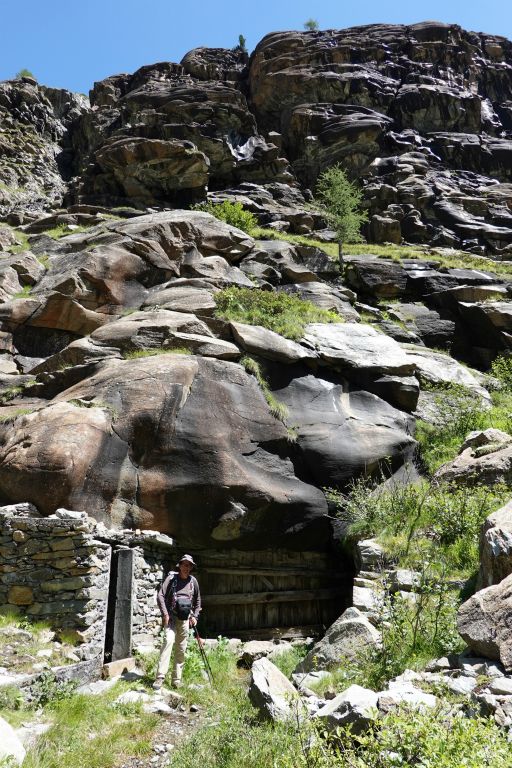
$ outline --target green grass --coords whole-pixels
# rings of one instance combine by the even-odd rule
[[[422,421],[418,421],[416,436],[419,443],[421,456],[429,473],[433,473],[443,464],[453,459],[458,453],[461,445],[470,431],[494,428],[512,434],[512,390],[507,385],[491,393],[491,408],[483,408],[473,392],[460,385],[451,384],[443,386],[429,386],[430,391],[435,392],[435,402],[439,417],[438,423],[434,425]]]
[[[188,355],[191,354],[191,350],[185,346],[173,348],[145,349],[126,351],[122,353],[123,358],[129,360],[142,358],[152,356],[171,354],[184,354]]]
[[[31,294],[32,290],[33,287],[29,285],[24,285],[26,286],[23,286],[22,290],[15,293],[12,297],[14,299],[24,298],[28,298]]]
[[[112,706],[114,700],[120,693],[122,688],[117,686],[106,694],[99,696],[75,695],[55,703],[52,707],[53,724],[50,730],[40,738],[35,749],[29,752],[24,762],[24,768],[77,768],[81,766],[89,768],[112,768],[123,765],[131,757],[142,757],[148,759],[152,752],[151,735],[158,722],[158,716],[144,713],[139,705],[125,705],[121,708]]]
[[[59,239],[68,235],[81,233],[91,229],[93,225],[73,225],[72,228],[67,224],[62,223],[50,229],[46,230],[43,234],[47,235],[53,239]]]
[[[271,391],[262,370],[261,364],[249,356],[245,356],[240,359],[240,364],[243,365],[247,372],[254,375],[262,391],[270,411],[274,417],[283,422],[285,422],[289,414],[287,406],[276,398]],[[296,441],[296,434],[290,433],[290,442]]]
[[[272,661],[281,671],[288,679],[294,671],[296,667],[304,658],[307,652],[307,647],[303,644],[297,644],[280,652],[276,652],[272,657]]]
[[[503,276],[512,276],[512,261],[497,261],[460,251],[451,254],[441,253],[434,249],[389,244],[385,245],[367,243],[355,244],[343,243],[343,255],[370,255],[399,262],[405,259],[415,259],[436,262],[441,268],[463,268],[487,271]],[[338,248],[337,243],[325,243],[312,237],[279,232],[266,228],[257,227],[250,233],[255,239],[280,240],[300,245],[304,245],[318,248],[334,259],[338,259]]]
[[[336,323],[343,322],[342,318],[334,312],[318,308],[312,303],[282,292],[247,288],[229,287],[214,294],[217,307],[215,316],[228,320],[253,325],[259,325],[292,340],[300,340],[304,333],[305,326],[310,323]]]
[[[2,423],[13,420],[19,416],[27,415],[35,411],[31,408],[18,408],[7,414],[0,414],[0,423]]]
[[[19,230],[13,230],[18,243],[13,245],[9,247],[8,252],[13,255],[24,252],[30,249],[29,242],[29,236],[25,233]]]

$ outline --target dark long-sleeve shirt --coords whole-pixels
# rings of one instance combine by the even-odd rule
[[[177,572],[170,571],[160,588],[157,596],[157,600],[163,619],[174,620],[173,611],[175,597],[185,597],[191,599],[192,608],[191,612],[191,616],[197,620],[201,609],[201,599],[199,585],[196,578],[191,575],[185,580],[181,579]],[[171,582],[175,576],[177,579],[176,590],[171,589]]]

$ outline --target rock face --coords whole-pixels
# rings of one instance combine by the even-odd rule
[[[378,24],[341,30],[271,33],[259,43],[250,58],[240,50],[198,48],[186,54],[181,63],[160,62],[95,83],[88,102],[86,98],[38,85],[29,78],[3,83],[0,92],[4,154],[0,169],[0,210],[18,216],[29,210],[42,210],[49,201],[99,205],[176,206],[205,198],[207,190],[214,200],[237,199],[256,213],[261,223],[302,233],[323,227],[322,217],[307,210],[306,201],[320,171],[340,162],[354,178],[361,179],[369,218],[367,235],[376,242],[406,240],[492,253],[509,253],[512,248],[512,217],[510,210],[512,112],[509,97],[512,80],[512,45],[506,38],[465,31],[455,25],[425,22],[407,26]]]
[[[61,90],[39,86],[30,77],[17,80],[0,83],[0,145],[2,150],[0,160],[0,215],[4,216],[14,209],[21,211],[41,211],[56,203],[61,203],[71,172],[70,133],[77,121],[90,108],[87,97]]]
[[[510,618],[512,614],[512,576],[508,576],[498,584],[482,589],[462,605],[458,612],[457,623],[459,632],[470,648],[478,655],[497,660],[501,662],[507,671],[512,670],[512,640],[510,636]]]
[[[225,322],[215,315],[217,292],[230,286],[256,289],[247,275],[259,264],[272,269],[277,289],[282,289],[304,269],[314,284],[330,287],[329,277],[338,280],[338,267],[317,249],[256,240],[200,211],[169,211],[104,222],[55,240],[39,232],[39,224],[30,225],[30,247],[36,252],[45,249],[44,265],[28,253],[8,257],[30,289],[23,298],[11,294],[0,307],[1,357],[0,392],[5,418],[0,424],[0,498],[4,503],[33,502],[44,516],[61,507],[85,510],[108,525],[161,530],[189,548],[263,549],[270,545],[325,552],[331,544],[334,529],[322,488],[327,485],[346,485],[357,474],[379,472],[390,460],[394,472],[414,450],[412,418],[400,408],[398,395],[416,369],[396,342],[371,328],[350,323],[309,325],[300,344],[261,327]],[[255,357],[267,380],[266,396],[254,376],[238,362],[246,353]],[[393,386],[380,386],[385,375],[393,379]]]
[[[428,22],[407,26],[376,25],[310,33],[274,33],[266,36],[254,50],[249,73],[250,91],[259,125],[281,133],[292,167],[304,184],[312,185],[320,171],[339,161],[355,175],[366,179],[365,194],[370,206],[371,234],[384,233],[390,241],[401,235],[418,242],[435,239],[449,246],[466,240],[492,248],[508,248],[512,241],[506,192],[501,194],[495,180],[510,182],[510,165],[505,161],[510,148],[510,117],[503,86],[510,88],[512,48],[506,39],[466,32],[453,25]],[[455,60],[450,52],[456,48],[460,54]],[[496,192],[492,204],[486,194]],[[467,183],[461,195],[463,174]],[[486,133],[483,145],[478,135]]]

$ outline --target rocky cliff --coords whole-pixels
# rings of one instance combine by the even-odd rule
[[[334,32],[278,33],[265,37],[249,59],[242,52],[208,49],[191,51],[180,64],[160,63],[95,84],[90,99],[36,85],[30,78],[0,84],[0,211],[6,223],[0,229],[0,419],[0,503],[31,501],[46,515],[61,506],[84,510],[112,525],[160,529],[187,547],[257,549],[273,546],[325,551],[339,523],[330,517],[324,487],[346,487],[355,476],[398,472],[414,453],[414,415],[427,413],[429,394],[419,390],[426,383],[459,382],[486,401],[479,375],[429,347],[451,348],[458,357],[483,367],[510,344],[510,279],[491,270],[444,268],[435,258],[397,262],[354,256],[339,265],[318,248],[276,241],[259,241],[205,213],[179,209],[204,198],[241,200],[265,225],[301,234],[325,229],[325,221],[306,205],[320,170],[340,161],[362,185],[370,216],[368,238],[461,247],[478,254],[506,256],[512,246],[510,163],[512,45],[505,39],[465,32],[458,27],[429,23],[405,27],[374,26]],[[261,326],[227,320],[219,311],[218,295],[227,288],[277,293],[309,301],[336,314],[309,324],[292,340]],[[398,299],[403,303],[385,310],[377,303]]]
[[[201,48],[188,53],[180,64],[162,63],[143,67],[132,75],[117,75],[95,84],[88,100],[69,93],[39,86],[28,79],[0,84],[2,160],[0,166],[0,211],[13,215],[24,210],[42,210],[59,202],[114,206],[181,207],[215,192],[237,197],[257,213],[261,223],[279,222],[291,231],[305,232],[322,224],[303,207],[320,171],[340,161],[363,186],[370,219],[367,235],[373,242],[404,240],[506,255],[512,249],[511,187],[512,175],[512,44],[505,38],[463,31],[459,26],[427,22],[410,26],[377,25],[340,30],[272,33],[260,42],[249,59],[244,52]]]

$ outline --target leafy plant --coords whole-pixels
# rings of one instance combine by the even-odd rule
[[[399,766],[417,766],[423,768],[498,768],[512,768],[512,754],[506,735],[491,718],[468,718],[444,704],[430,710],[417,710],[401,709],[391,712],[360,735],[353,734],[350,728],[340,729],[330,740],[331,749],[326,752],[325,744],[314,749],[315,768],[395,768]]]
[[[245,36],[241,33],[238,38],[238,43],[234,50],[237,51],[244,53],[247,53],[247,49],[246,40]]]
[[[504,388],[512,390],[512,356],[499,355],[499,356],[495,358],[491,365],[491,374],[500,384]]]
[[[42,706],[53,705],[57,702],[70,697],[77,686],[76,682],[58,680],[50,669],[39,675],[38,679],[30,686],[30,698],[32,706],[36,708]]]
[[[225,200],[221,203],[215,204],[209,201],[195,205],[193,209],[208,213],[220,220],[249,234],[252,232],[257,225],[257,220],[254,214],[249,211],[245,210],[240,202],[233,202]]]
[[[361,209],[363,194],[348,178],[345,172],[340,165],[336,165],[322,172],[317,181],[315,202],[323,212],[328,222],[335,231],[337,236],[341,255],[342,243],[346,241],[353,243],[361,242],[363,238],[360,231],[362,225],[368,218],[367,212]]]
[[[295,340],[302,338],[305,326],[309,323],[332,323],[343,322],[342,318],[334,312],[318,308],[312,303],[301,299],[295,296],[276,291],[264,291],[260,289],[240,288],[234,286],[222,290],[215,294],[215,299],[217,307],[216,315],[224,319],[254,325],[259,325],[290,339]]]
[[[317,20],[311,18],[304,22],[304,29],[308,31],[316,31],[319,29],[319,25]]]

